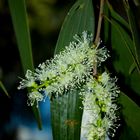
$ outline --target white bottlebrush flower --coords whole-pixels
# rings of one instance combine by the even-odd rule
[[[27,79],[22,79],[22,81],[20,81],[20,85],[19,85],[18,89],[22,89],[28,87],[36,87],[37,86],[35,82],[35,77],[33,72],[29,70],[27,70],[25,77]]]
[[[39,65],[35,70],[35,72],[32,72],[28,70],[26,75],[24,79],[20,82],[19,89],[28,87],[31,91],[31,92],[45,90],[48,92],[48,96],[51,98],[52,94],[57,96],[63,94],[63,92],[71,89],[75,87],[79,87],[81,83],[86,82],[86,80],[90,77],[93,67],[94,64],[99,64],[107,59],[108,56],[107,51],[105,48],[93,47],[92,42],[92,35],[87,33],[88,32],[84,31],[81,36],[75,35],[74,38],[75,40],[72,42],[70,42],[69,46],[66,46],[64,51],[63,51],[59,54],[55,55],[53,59],[47,61]],[[32,96],[28,98],[31,100]],[[37,101],[40,101],[40,97],[39,100]],[[38,99],[37,97],[36,100]]]
[[[101,73],[103,74],[98,76],[98,81],[104,84],[105,86],[108,82],[110,77],[109,78],[109,73],[108,75],[105,71],[104,73]]]
[[[81,94],[83,97],[84,115],[83,114],[82,128],[81,132],[82,134],[83,132],[82,137],[85,137],[86,140],[105,140],[107,134],[109,134],[111,136],[113,136],[115,132],[115,124],[118,120],[118,115],[117,117],[116,111],[118,110],[118,106],[114,103],[114,100],[118,95],[119,90],[117,86],[116,85],[116,78],[110,78],[109,74],[108,74],[105,72],[96,78],[91,77],[91,78],[87,83],[85,87],[85,90],[82,91]],[[114,132],[112,133],[110,133],[111,128]],[[118,126],[119,125],[116,125],[116,129]]]
[[[116,122],[118,121],[118,117],[115,112],[118,110],[118,106],[114,102],[118,96],[119,90],[116,84],[117,78],[110,78],[109,74],[105,72],[95,78],[93,76],[93,67],[99,67],[101,63],[105,61],[109,56],[107,49],[104,47],[100,47],[100,43],[96,46],[92,44],[92,35],[90,35],[84,31],[81,36],[75,35],[74,37],[74,41],[69,43],[61,53],[54,56],[54,58],[45,62],[44,62],[37,67],[34,72],[27,70],[25,77],[20,83],[18,89],[29,88],[28,96],[29,100],[28,105],[34,105],[35,101],[38,107],[38,101],[43,101],[47,97],[51,98],[55,96],[56,98],[66,92],[75,88],[79,88],[83,90],[81,90],[81,94],[83,99],[84,113],[81,132],[82,130],[84,140],[104,140],[107,138],[107,134],[113,136],[115,132],[115,127],[117,128]],[[112,133],[109,132],[110,128]],[[85,84],[84,88],[82,86]]]
[[[43,101],[44,97],[40,92],[37,91],[34,91],[34,92],[28,93],[28,99],[29,99],[28,105],[33,106],[35,102],[37,103],[37,106],[38,106],[38,103],[39,101]],[[37,102],[36,101],[37,101]]]

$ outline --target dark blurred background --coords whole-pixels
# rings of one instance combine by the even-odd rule
[[[41,103],[40,106],[41,113],[43,124],[43,130],[39,131],[31,109],[32,108],[28,107],[26,102],[27,98],[26,94],[27,92],[26,90],[18,91],[17,89],[20,79],[17,77],[23,77],[23,73],[20,60],[14,32],[10,14],[7,0],[0,0],[0,80],[2,81],[11,97],[9,99],[0,88],[0,140],[52,140],[51,126],[50,115],[50,106],[48,98],[45,103]],[[40,63],[54,56],[53,55],[54,49],[62,23],[68,11],[74,2],[74,0],[26,0],[27,10],[28,14],[28,18],[30,29],[31,38],[34,63],[35,67]]]

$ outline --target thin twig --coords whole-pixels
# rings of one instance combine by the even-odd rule
[[[96,31],[95,43],[94,41],[95,45],[97,45],[100,40],[101,24],[102,26],[103,12],[104,4],[105,0],[100,0],[100,8],[98,21],[97,32]]]
[[[105,0],[100,0],[100,8],[98,22],[97,30],[95,39],[93,47],[97,47],[100,40],[101,24],[102,26],[103,12],[104,4]],[[96,76],[97,74],[97,63],[95,63],[93,67],[93,76]]]

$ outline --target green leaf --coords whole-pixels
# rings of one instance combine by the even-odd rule
[[[111,35],[110,33],[111,41],[111,45],[113,49],[114,53],[118,53],[116,54],[117,58],[113,58],[114,60],[114,65],[118,73],[122,73],[127,76],[128,74],[128,70],[133,62],[135,62],[136,65],[135,57],[132,50],[133,50],[132,45],[133,47],[133,43],[130,37],[127,33],[115,20],[111,20],[106,17],[104,18],[106,19],[111,23],[110,28],[111,26]],[[126,57],[124,59],[124,53]],[[127,64],[126,62],[127,59]]]
[[[103,10],[104,15],[103,26],[104,28],[102,34],[103,32],[103,39],[105,44],[108,44],[106,43],[110,42],[110,22],[109,21],[105,19],[105,17],[109,17],[110,16],[110,12],[107,4],[106,2],[104,5],[104,12]]]
[[[105,38],[109,40],[110,40],[110,46],[112,46],[113,53],[115,54],[112,58],[112,62],[115,70],[119,75],[123,75],[120,77],[123,77],[122,81],[123,81],[125,85],[126,85],[136,94],[140,95],[140,85],[139,87],[140,80],[140,76],[138,70],[140,71],[139,66],[138,64],[135,56],[134,53],[135,52],[133,43],[132,39],[127,31],[122,27],[120,23],[115,20],[114,21],[115,17],[110,19],[106,16],[105,15],[105,19],[110,23],[107,24],[111,23],[109,26],[109,28],[105,28],[104,32],[108,32],[108,39],[107,37],[103,37]],[[130,68],[133,63],[135,63],[137,70],[134,71],[130,76],[129,71]],[[105,33],[104,35],[106,35]]]
[[[105,36],[105,42],[108,43],[110,42],[111,50],[112,50],[110,62],[111,61],[113,65],[113,67],[115,71],[119,77],[119,83],[121,87],[126,93],[131,91],[131,96],[132,98],[134,93],[135,94],[140,95],[140,85],[139,87],[140,80],[140,76],[138,72],[138,67],[137,60],[136,61],[135,51],[132,38],[131,37],[130,32],[128,32],[127,28],[124,28],[124,25],[118,17],[111,13],[110,12],[111,17],[106,11],[105,20],[104,32],[108,32],[103,34],[107,36]],[[122,93],[120,96],[120,104],[123,106],[122,111],[124,122],[122,125],[122,129],[120,130],[121,134],[119,140],[135,140],[140,139],[139,130],[140,130],[139,126],[140,108],[136,105],[134,101],[133,101],[128,97]],[[133,65],[137,67],[137,69],[130,74],[130,68],[133,69]],[[125,86],[126,88],[127,86],[127,92],[126,90]]]
[[[115,19],[116,20],[128,30],[130,30],[130,27],[126,20],[122,17],[116,12],[108,1],[107,0],[107,5],[109,12],[110,10],[111,16],[111,17]]]
[[[105,19],[104,25],[105,29],[105,34],[104,38],[105,37],[107,36],[108,38],[104,40],[107,41],[107,39],[109,39],[109,33],[111,32],[108,32],[111,28],[109,28],[110,24],[116,29],[116,31],[120,33],[120,36],[125,44],[125,45],[133,59],[135,64],[137,65],[137,61],[134,54],[134,49],[131,37],[129,34],[130,28],[129,24],[116,12],[115,11],[109,3],[107,0],[107,5],[105,5],[105,10],[104,10],[106,14],[104,15]],[[120,27],[124,28],[123,32],[122,33]],[[124,35],[124,34],[128,34],[129,35]],[[106,16],[107,14],[108,16],[108,17]],[[109,26],[108,27],[107,27],[105,26]]]
[[[9,97],[10,99],[10,96],[7,91],[5,87],[1,81],[0,82],[0,86],[3,91],[4,91],[5,95]]]
[[[136,23],[136,20],[132,11],[130,7],[128,2],[126,2],[124,3],[128,18],[131,31],[133,40],[134,47],[135,51],[135,55],[137,60],[137,62],[139,66],[140,69],[140,37],[139,30]]]
[[[77,90],[65,93],[65,95],[53,100],[51,103],[51,111],[53,135],[53,139],[56,140],[80,140],[81,121],[82,115],[82,110],[78,108],[83,106],[82,105],[82,101],[79,97],[79,91]],[[92,0],[78,0],[72,7],[66,17],[61,29],[57,43],[55,51],[55,53],[59,53],[60,51],[64,50],[65,46],[69,44],[71,40],[72,42],[73,40],[73,36],[76,34],[80,34],[84,31],[87,31],[93,34],[94,37],[94,26],[95,26],[93,13],[94,13],[92,5]]]
[[[17,45],[19,50],[21,60],[23,69],[24,70],[24,74],[26,73],[27,69],[34,70],[32,56],[31,41],[30,37],[28,24],[27,21],[27,14],[26,10],[25,1],[23,0],[8,0],[10,11],[14,28],[15,33],[17,41]],[[32,106],[34,107],[32,108],[35,116],[37,120],[39,129],[41,129],[41,120],[39,111],[37,107],[36,106]]]
[[[140,132],[139,134],[140,126],[140,120],[139,122],[140,116],[140,107],[127,96],[123,93],[121,92],[119,99],[119,102],[122,106],[122,114],[125,122],[124,123],[122,127],[123,129],[121,131],[122,133],[119,139],[120,140],[136,140],[140,139]]]
[[[69,42],[73,40],[73,36],[76,34],[80,34],[84,31],[88,31],[93,33],[93,35],[95,34],[94,29],[95,24],[93,24],[95,21],[93,13],[93,9],[91,0],[86,0],[88,1],[82,0],[78,0],[72,7],[68,13],[61,28],[61,29],[56,46],[55,53],[58,53],[64,49],[69,43]]]
[[[130,76],[131,75],[133,71],[134,71],[136,67],[135,63],[134,63],[130,66],[129,71]]]
[[[133,0],[134,4],[137,6],[139,6],[140,4],[140,0]]]
[[[80,140],[81,123],[82,115],[82,109],[79,108],[82,107],[81,99],[79,97],[79,91],[77,90],[74,91],[66,93],[61,97],[54,99],[53,100],[51,103],[51,114],[52,124],[53,136],[53,140],[72,140],[77,139],[75,140]]]
[[[14,0],[8,0],[9,4],[10,12],[11,12],[12,20],[17,41],[19,51],[24,72],[25,74],[27,70],[27,69],[34,70],[32,56],[31,41],[30,37],[28,24],[27,21],[27,14],[25,5],[25,1],[23,0],[18,1]]]

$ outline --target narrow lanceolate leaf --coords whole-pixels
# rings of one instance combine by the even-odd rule
[[[140,127],[139,120],[139,114],[140,109],[138,105],[127,96],[125,95],[126,94],[130,95],[134,98],[133,96],[138,95],[140,95],[140,87],[139,85],[140,81],[140,77],[138,72],[138,68],[134,71],[135,66],[138,66],[135,55],[135,51],[132,38],[131,39],[130,33],[126,29],[119,19],[120,18],[116,19],[116,16],[112,14],[111,17],[106,14],[106,18],[105,16],[106,22],[107,22],[109,27],[104,29],[104,31],[109,33],[106,38],[105,36],[105,41],[110,42],[110,47],[111,45],[114,54],[112,58],[112,62],[115,72],[122,76],[120,76],[120,82],[121,89],[122,87],[125,92],[125,93],[124,95],[123,93],[121,93],[120,98],[120,103],[122,106],[121,110],[122,110],[123,117],[124,123],[122,123],[122,128],[120,131],[121,135],[120,138],[116,139],[123,140],[140,139],[139,130],[140,130],[139,125]],[[133,118],[132,116],[131,114],[133,114]],[[123,87],[128,87],[126,88]]]
[[[34,69],[33,65],[32,54],[31,45],[31,41],[30,37],[28,24],[27,21],[27,14],[25,5],[25,1],[23,0],[8,0],[10,11],[14,28],[15,33],[17,41],[17,44],[19,51],[22,64],[22,66],[25,74],[27,69],[33,70]],[[36,107],[35,105],[33,108],[33,111],[38,122],[38,125],[40,129],[41,127],[39,111]]]
[[[111,44],[109,45],[112,46],[112,49],[115,54],[115,56],[112,61],[113,63],[114,68],[117,73],[123,75],[124,81],[123,81],[125,85],[126,85],[132,90],[136,93],[133,94],[137,94],[140,95],[140,85],[139,87],[140,80],[140,76],[138,72],[139,68],[139,66],[136,59],[134,46],[133,43],[132,39],[129,33],[125,30],[120,22],[116,22],[118,21],[114,19],[116,18],[114,17],[110,19],[105,15],[106,16],[104,16],[107,23],[107,20],[110,27],[105,29],[104,31],[109,33],[108,38],[106,37],[104,38],[108,39]],[[137,69],[130,75],[129,73],[130,67],[134,62]]]
[[[31,41],[30,37],[28,24],[27,21],[27,14],[25,5],[25,1],[23,0],[18,1],[14,0],[9,0],[8,3],[9,1],[9,6],[12,18],[12,20],[17,41],[19,51],[24,72],[25,74],[27,69],[33,70],[34,69],[33,65],[32,54],[31,45]]]
[[[134,4],[137,6],[139,6],[140,4],[140,0],[133,0]]]
[[[119,102],[122,106],[122,113],[124,120],[123,125],[122,123],[121,135],[119,139],[120,140],[139,140],[140,138],[140,132],[139,134],[140,126],[140,120],[139,122],[140,114],[140,107],[136,104],[127,96],[123,93],[121,92],[119,99]]]
[[[122,27],[119,25],[120,24],[113,19],[112,20],[110,19],[106,16],[103,16],[106,18],[104,19],[108,21],[108,23],[110,23],[113,28],[114,30],[115,28],[115,31],[119,34],[119,38],[121,38],[121,39],[124,44],[124,49],[126,49],[126,50],[129,54],[131,57],[130,59],[133,59],[135,63],[135,57],[132,50],[134,49],[130,46],[133,45],[132,41],[129,35],[128,36],[125,30],[122,30]],[[105,27],[105,32],[107,30]],[[110,38],[111,40],[111,37]]]
[[[130,31],[130,27],[127,21],[116,12],[108,1],[107,0],[107,5],[109,12],[110,10],[111,16],[111,17],[115,19],[116,20],[128,30]]]
[[[0,87],[9,98],[10,96],[7,91],[5,87],[1,81],[0,82]]]
[[[126,2],[124,3],[128,18],[131,31],[133,40],[133,42],[135,49],[135,53],[139,68],[140,70],[140,37],[139,30],[136,23],[136,20],[132,11],[128,2]]]
[[[136,68],[136,66],[134,62],[130,67],[129,70],[129,74],[131,75]]]
[[[137,69],[139,72],[140,70],[136,57],[134,53],[134,49],[133,42],[130,36],[129,35],[124,29],[122,31],[123,26],[122,28],[121,25],[118,23],[120,22],[118,22],[114,19],[110,20],[108,17],[104,16],[107,21],[108,19],[108,23],[109,21],[112,25],[120,35],[120,37],[124,43],[125,45],[124,46],[127,50],[129,53],[129,55],[132,57],[129,59],[133,59],[133,63],[135,63],[132,65],[136,65],[134,66],[138,68]],[[105,28],[107,30],[110,28],[107,29],[106,25]],[[105,36],[106,38],[106,33]]]
[[[129,52],[131,55],[134,61],[135,65],[136,67],[137,65],[138,70],[140,70],[138,64],[138,62],[137,62],[135,54],[134,55],[135,51],[134,53],[135,50],[133,45],[129,45],[129,43],[133,41],[130,40],[132,40],[129,36],[129,41],[126,40],[125,35],[124,37],[122,32],[121,34],[121,31],[118,26],[117,24],[119,24],[119,26],[121,26],[127,34],[131,34],[131,30],[130,26],[127,21],[116,12],[112,7],[108,1],[107,2],[107,6],[106,4],[105,11],[106,9],[105,13],[107,13],[105,16],[105,25],[106,23],[107,25],[106,21],[107,23],[106,19],[107,21],[108,19],[108,25],[110,21],[110,24],[116,28],[116,31],[117,29],[119,33],[120,32],[121,37],[124,41],[128,50],[129,50]],[[106,15],[110,16],[112,17],[110,18],[114,20],[110,20],[109,18],[107,19]],[[108,13],[106,12],[107,10],[107,8],[109,12]],[[116,25],[115,23],[116,21],[117,23]],[[109,14],[110,11],[110,15]],[[134,43],[130,43],[132,44]],[[105,28],[106,30],[106,27]]]
[[[70,41],[72,41],[74,35],[76,34],[80,34],[85,30],[94,34],[94,26],[96,25],[92,24],[95,22],[94,19],[93,11],[92,2],[91,0],[78,0],[72,7],[68,13],[65,19],[60,32],[58,40],[56,46],[55,53],[59,53],[61,51],[68,45]]]
[[[54,140],[80,140],[81,122],[82,114],[82,110],[79,108],[82,107],[81,99],[79,97],[79,92],[80,91],[76,90],[74,91],[68,92],[64,95],[56,99],[53,99],[51,103],[51,115],[52,119],[53,137]],[[92,5],[92,0],[78,0],[72,7],[66,17],[61,29],[57,43],[55,51],[55,53],[59,53],[61,51],[73,40],[73,36],[76,34],[80,34],[84,31],[87,31],[93,34],[93,38],[94,36],[94,26],[95,26],[93,13],[94,13]]]
[[[133,47],[133,43],[130,37],[127,33],[121,26],[121,25],[114,20],[110,20],[109,18],[105,17],[105,19],[109,21],[111,24],[111,45],[113,49],[117,52],[122,51],[118,54],[118,60],[122,59],[121,60],[121,62],[119,61],[117,61],[116,57],[114,61],[114,65],[116,68],[117,72],[120,72],[127,76],[128,74],[128,72],[127,72],[133,62],[136,64],[137,64],[135,58],[135,57],[132,50],[133,50],[132,45]],[[126,58],[123,57],[123,53],[124,55],[126,51]],[[118,37],[120,41],[119,43],[118,41]],[[127,64],[126,62],[127,59]],[[120,47],[117,47],[118,46]]]

